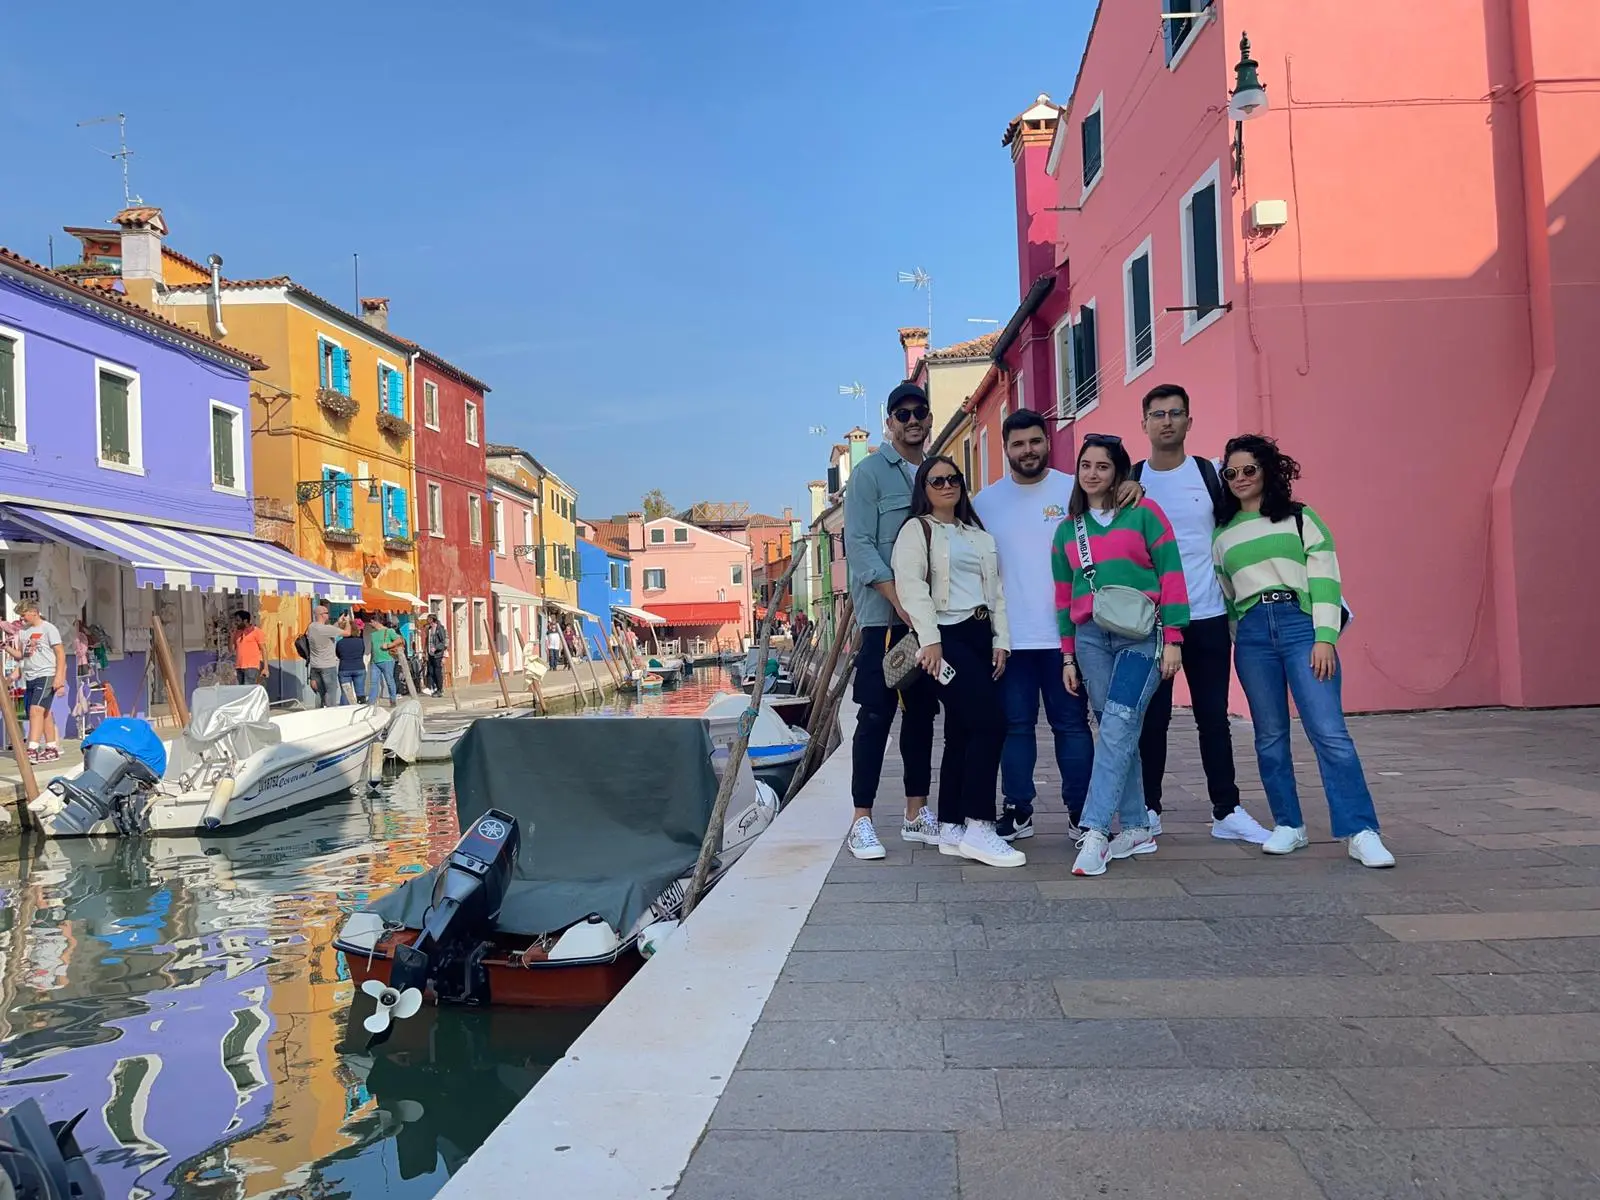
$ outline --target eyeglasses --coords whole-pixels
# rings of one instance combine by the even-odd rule
[[[964,482],[960,474],[951,474],[935,476],[930,475],[926,481],[927,486],[938,490],[959,489],[964,486]]]
[[[1173,409],[1169,410],[1152,410],[1146,413],[1146,418],[1159,422],[1170,418],[1175,420],[1187,417],[1187,411],[1183,409]]]
[[[1251,463],[1240,467],[1226,467],[1220,473],[1224,480],[1231,481],[1235,478],[1242,475],[1245,479],[1254,478],[1260,470],[1259,465]]]
[[[921,404],[913,407],[896,409],[892,414],[895,419],[902,424],[906,424],[927,419],[930,414],[930,408]]]
[[[1120,436],[1107,434],[1092,433],[1084,435],[1083,446],[1119,446],[1123,443]]]

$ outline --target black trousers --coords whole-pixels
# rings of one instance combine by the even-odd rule
[[[903,709],[899,741],[906,797],[927,797],[931,786],[931,759],[934,721],[938,705],[934,681],[919,671],[897,692],[884,682],[882,660],[886,650],[908,632],[904,625],[887,626],[864,626],[861,630],[861,649],[856,662],[853,697],[859,708],[852,746],[852,792],[855,808],[872,809],[876,797],[885,753],[896,712]]]
[[[962,823],[969,819],[994,822],[1001,755],[1008,728],[998,682],[993,677],[991,622],[974,618],[955,625],[940,625],[942,654],[956,674],[946,685],[935,684],[944,714],[944,748],[941,760],[937,818],[943,823]]]
[[[1194,621],[1183,631],[1182,670],[1189,688],[1198,735],[1201,758],[1214,817],[1221,820],[1239,805],[1228,710],[1232,649],[1228,617],[1223,615]],[[1162,681],[1150,702],[1144,719],[1140,742],[1142,777],[1147,806],[1159,814],[1162,810],[1162,780],[1166,770],[1167,741],[1172,709],[1173,681]]]

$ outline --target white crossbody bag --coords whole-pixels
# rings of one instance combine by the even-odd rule
[[[1151,635],[1158,622],[1157,604],[1141,590],[1123,585],[1096,586],[1094,566],[1085,519],[1080,515],[1074,520],[1077,548],[1084,575],[1092,593],[1092,617],[1095,624],[1106,632],[1130,639],[1143,640]]]

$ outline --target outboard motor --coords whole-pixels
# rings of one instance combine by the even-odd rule
[[[37,1101],[27,1098],[0,1115],[0,1174],[16,1200],[104,1200],[104,1189],[94,1176],[74,1136],[74,1130],[84,1112],[68,1121],[48,1123]]]
[[[49,782],[48,789],[63,801],[62,809],[52,820],[59,833],[87,833],[99,822],[109,820],[124,835],[143,831],[143,799],[158,786],[167,766],[167,751],[149,723],[138,718],[120,717],[105,720],[82,741],[84,764],[82,773],[74,777],[59,777]]]
[[[460,1003],[485,1003],[488,999],[488,977],[482,961],[508,889],[520,851],[520,830],[515,817],[492,808],[481,815],[462,837],[435,878],[432,900],[422,932],[412,945],[395,945],[388,987],[377,999],[380,1007],[388,1007],[399,1017],[417,1010],[404,997],[412,989],[420,993],[430,987],[440,999]],[[369,1045],[386,1040],[391,1026],[384,1022]]]

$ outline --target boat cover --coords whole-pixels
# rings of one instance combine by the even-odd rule
[[[502,932],[527,936],[555,932],[596,912],[620,932],[629,932],[664,888],[693,868],[718,791],[706,726],[699,718],[591,718],[584,719],[482,720],[472,725],[454,751],[454,776],[459,826],[466,829],[491,806],[517,817],[522,835],[520,857],[497,924]],[[431,900],[435,872],[415,878],[369,907],[388,922],[420,929]]]
[[[266,690],[258,685],[208,687],[195,689],[190,709],[190,722],[181,735],[173,741],[164,778],[177,781],[196,765],[230,755],[241,760],[282,740],[280,730],[270,718],[270,702]]]
[[[421,754],[423,735],[423,717],[420,701],[408,698],[393,709],[384,743],[385,751],[404,762],[415,763]]]
[[[793,746],[809,741],[806,729],[790,726],[778,713],[764,696],[754,722],[748,744],[752,747]],[[741,716],[749,710],[750,697],[742,693],[722,693],[712,700],[702,715],[713,724],[714,742],[731,742],[732,735],[722,733],[731,721],[735,735]]]

